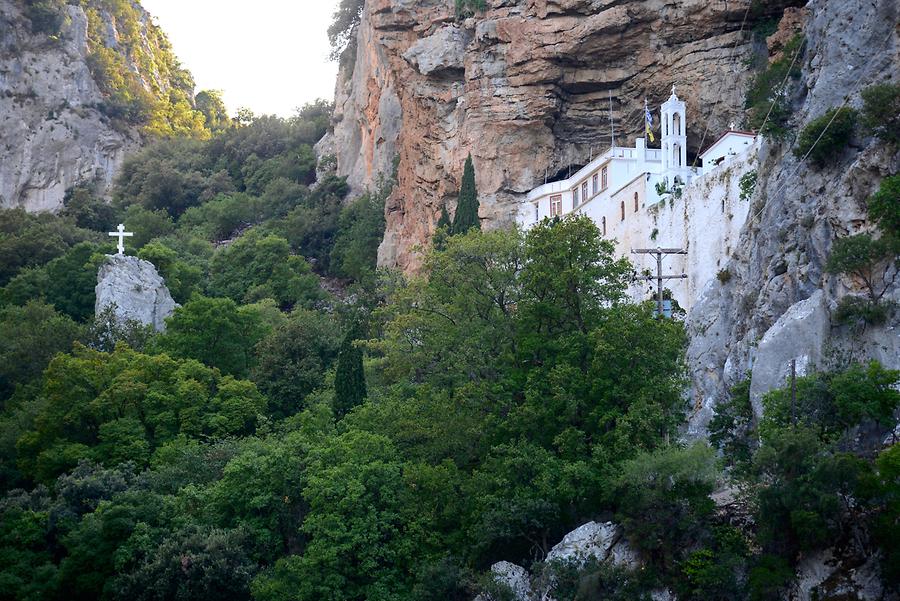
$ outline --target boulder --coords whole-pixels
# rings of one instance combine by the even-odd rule
[[[597,523],[592,521],[581,526],[569,533],[556,545],[551,549],[546,558],[547,562],[556,561],[584,563],[587,559],[596,559],[602,561],[610,560],[614,565],[624,565],[632,568],[637,566],[639,560],[637,554],[623,538],[621,527],[612,522]]]
[[[761,399],[763,395],[771,390],[782,387],[788,382],[791,370],[791,361],[796,361],[797,376],[803,376],[820,364],[825,343],[828,338],[831,325],[829,312],[823,290],[818,290],[810,297],[792,305],[787,310],[764,335],[758,346],[752,369],[750,394],[756,414],[762,415]]]
[[[422,75],[428,75],[438,71],[452,69],[460,70],[464,69],[465,49],[468,42],[466,32],[456,26],[447,26],[438,30],[433,34],[416,42],[403,54],[403,58],[415,66]]]
[[[107,308],[112,307],[117,320],[124,321],[135,321],[145,325],[152,325],[156,331],[165,331],[165,319],[172,315],[177,306],[163,280],[152,263],[131,256],[117,255],[109,255],[99,270],[96,291],[95,314],[99,316]]]
[[[536,597],[531,586],[530,578],[528,572],[522,567],[506,561],[502,561],[491,565],[491,572],[494,579],[497,583],[508,587],[513,594],[514,601],[534,601]],[[475,598],[475,601],[493,601],[489,595],[482,593]]]

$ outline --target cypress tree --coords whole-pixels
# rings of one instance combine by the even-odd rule
[[[449,215],[447,211],[446,204],[442,204],[441,211],[437,225],[437,229],[443,228],[448,229],[451,225],[450,219]]]
[[[452,224],[452,231],[453,235],[462,234],[474,227],[480,229],[480,221],[478,217],[479,204],[475,182],[475,174],[471,154],[466,159],[457,207]]]
[[[451,233],[451,224],[449,215],[446,208],[446,204],[441,206],[441,211],[432,240],[433,247],[439,250],[444,250],[447,238]]]
[[[361,349],[353,344],[359,337],[359,327],[352,327],[346,335],[342,343],[338,354],[335,378],[335,412],[338,417],[342,417],[354,407],[360,405],[367,398],[367,392],[363,362],[363,354]]]

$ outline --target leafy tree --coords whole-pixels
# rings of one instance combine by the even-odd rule
[[[900,84],[883,83],[864,88],[861,93],[863,104],[861,116],[861,125],[886,142],[895,144],[900,142]]]
[[[337,60],[342,58],[346,50],[350,47],[356,47],[352,43],[356,35],[356,31],[358,27],[365,4],[364,0],[341,0],[332,17],[332,22],[327,31],[332,50],[330,56],[332,60]]]
[[[73,219],[76,226],[82,228],[106,233],[115,227],[117,215],[116,209],[101,198],[98,198],[94,190],[89,186],[76,186],[66,191],[64,199],[64,207],[59,215]]]
[[[426,256],[422,278],[417,278],[395,292],[382,318],[387,319],[385,342],[381,348],[389,358],[384,368],[392,377],[412,377],[415,382],[428,382],[438,386],[456,386],[468,381],[496,380],[513,354],[516,308],[520,295],[519,274],[524,261],[522,233],[517,231],[495,231],[483,233],[475,229],[466,234],[449,238],[445,250],[437,249]]]
[[[123,321],[116,313],[114,304],[109,304],[87,324],[87,329],[84,339],[85,345],[92,349],[104,352],[113,352],[116,346],[120,342],[139,352],[143,352],[147,347],[156,333],[152,324],[144,324],[138,321],[127,319]]]
[[[715,408],[715,414],[710,421],[708,429],[710,443],[721,451],[727,464],[740,470],[746,469],[757,446],[753,409],[750,399],[750,381],[749,376],[731,388],[728,400],[717,404]]]
[[[352,328],[345,336],[338,353],[335,377],[335,412],[339,417],[344,415],[357,406],[363,403],[367,396],[367,391],[362,350],[356,343],[361,334],[358,328]]]
[[[304,400],[311,393],[324,384],[325,374],[335,362],[340,344],[339,331],[332,319],[323,314],[305,310],[294,311],[285,323],[274,329],[256,348],[257,364],[253,371],[253,377],[262,392],[269,398],[273,412],[279,416],[292,415],[304,407]]]
[[[616,487],[618,511],[617,519],[623,526],[630,542],[647,555],[652,563],[664,569],[671,569],[692,540],[696,540],[702,531],[704,519],[712,514],[715,505],[709,496],[714,490],[717,475],[714,452],[704,443],[698,443],[688,448],[668,447],[649,454],[642,454],[624,463]]]
[[[217,90],[205,90],[198,93],[195,98],[196,108],[204,115],[206,128],[215,134],[228,129],[234,125],[228,114],[221,92]]]
[[[221,437],[252,432],[258,416],[266,411],[266,402],[251,382],[237,380],[190,360],[176,360],[165,355],[151,356],[141,354],[121,345],[114,353],[104,353],[77,346],[72,355],[59,355],[52,360],[45,374],[41,403],[33,430],[23,435],[18,442],[19,462],[25,472],[42,481],[48,481],[84,459],[91,459],[110,466],[130,460],[144,466],[157,446],[180,435]]]
[[[900,582],[900,445],[893,444],[879,454],[875,464],[875,475],[876,481],[874,494],[876,506],[880,506],[881,510],[874,517],[871,531],[883,551],[882,571],[884,578],[895,588]]]
[[[868,201],[870,217],[874,219],[885,234],[895,237],[900,237],[900,175],[893,175],[882,180],[878,191],[870,197]]]
[[[898,271],[895,259],[900,249],[896,241],[889,237],[875,238],[868,234],[859,234],[837,239],[834,244],[825,268],[831,273],[841,273],[850,275],[863,284],[868,296],[868,300],[871,305],[877,305],[897,276]]]
[[[347,432],[312,450],[304,496],[309,501],[310,512],[302,526],[310,541],[303,554],[280,559],[273,572],[254,582],[254,594],[260,599],[281,599],[287,590],[295,599],[348,599],[399,598],[412,588],[414,566],[432,553],[432,544],[425,536],[428,526],[428,516],[419,511],[411,495],[413,489],[395,448],[384,437],[360,432]]]
[[[523,338],[521,349],[524,359],[535,363],[546,360],[561,353],[576,353],[582,361],[586,360],[587,335],[598,322],[606,307],[618,302],[623,298],[630,266],[626,259],[615,259],[613,243],[602,238],[597,227],[588,217],[580,216],[555,222],[545,221],[532,228],[526,236],[525,251],[527,259],[523,267],[520,279],[523,291],[519,309]],[[574,346],[577,341],[581,343],[581,348]]]
[[[249,302],[270,297],[283,307],[310,306],[326,296],[319,285],[318,277],[313,274],[309,265],[302,257],[291,255],[288,241],[273,235],[264,236],[256,232],[250,232],[229,245],[218,250],[210,262],[209,290],[214,294],[228,297],[238,301]]]
[[[175,301],[179,303],[185,303],[200,286],[202,275],[201,269],[178,259],[176,251],[158,241],[153,241],[144,246],[139,252],[138,257],[154,264],[160,274],[163,278]]]
[[[821,116],[809,122],[801,131],[793,152],[795,156],[802,159],[808,155],[816,166],[823,167],[837,160],[841,155],[841,151],[847,147],[855,129],[857,118],[857,112],[851,108],[840,107],[829,110]]]
[[[359,281],[376,270],[378,248],[383,238],[386,225],[384,210],[384,204],[392,188],[392,182],[381,182],[375,192],[367,192],[345,207],[340,214],[337,232],[330,260],[330,267],[333,274]]]
[[[465,162],[460,191],[457,204],[452,223],[452,234],[463,234],[471,228],[480,228],[480,220],[478,215],[479,205],[475,180],[475,173],[471,155],[470,153]]]
[[[472,515],[467,517],[468,534],[477,557],[485,559],[501,554],[512,559],[526,558],[535,551],[546,553],[576,520],[575,503],[581,497],[580,493],[589,482],[589,469],[586,465],[563,461],[553,453],[527,441],[522,440],[494,448],[473,473],[471,481],[465,484],[466,496],[473,500]]]
[[[0,310],[0,398],[8,398],[17,386],[26,385],[37,380],[54,356],[59,353],[71,350],[73,342],[83,335],[83,329],[67,316],[60,314],[52,307],[37,301],[30,301],[22,307],[6,307]]]
[[[53,259],[40,269],[24,270],[11,281],[2,292],[4,302],[14,304],[24,304],[33,299],[40,299],[51,304],[74,319],[84,322],[94,315],[96,275],[102,257],[97,253],[98,247],[90,243],[80,243],[68,250],[63,256]]]
[[[252,307],[239,307],[232,299],[210,298],[195,295],[188,303],[176,310],[173,316],[167,320],[167,331],[156,340],[160,349],[175,356],[195,359],[237,377],[246,377],[253,365],[253,348],[266,334],[260,313]]]
[[[804,425],[764,430],[763,443],[754,458],[754,466],[760,479],[769,484],[758,492],[757,523],[760,529],[759,538],[765,549],[791,559],[799,552],[804,552],[819,548],[836,539],[841,530],[841,516],[848,509],[844,504],[853,494],[866,470],[865,464],[851,455],[833,453],[818,437],[814,429]]]
[[[853,364],[839,372],[817,373],[796,379],[796,403],[794,407],[789,389],[772,390],[763,400],[765,410],[760,432],[765,436],[768,430],[775,430],[789,424],[799,423],[813,429],[821,440],[831,442],[838,440],[851,428],[868,419],[885,429],[891,427],[894,412],[900,405],[900,393],[894,388],[900,380],[900,371],[884,369],[879,363],[873,361],[865,365]]]
[[[159,599],[178,601],[209,601],[220,600],[225,593],[229,599],[250,601],[250,584],[258,569],[258,565],[249,554],[250,548],[247,534],[243,529],[224,530],[207,528],[190,525],[169,534],[154,548],[145,550],[138,564],[115,579],[113,586],[116,598],[144,601],[155,601]]]
[[[169,214],[163,210],[149,210],[136,204],[128,207],[123,214],[122,219],[128,230],[134,233],[133,237],[126,240],[127,246],[139,251],[154,239],[172,234],[175,228],[174,222]]]
[[[31,215],[20,209],[0,210],[0,285],[6,285],[22,268],[43,266],[51,260],[64,254],[69,248],[81,242],[95,238],[95,234],[77,227],[70,220],[47,214]]]

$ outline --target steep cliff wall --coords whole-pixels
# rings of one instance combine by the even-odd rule
[[[521,194],[572,165],[582,165],[610,143],[609,109],[611,96],[617,135],[630,137],[641,130],[644,97],[655,107],[675,83],[687,104],[691,154],[741,114],[743,87],[748,77],[745,64],[755,49],[749,31],[765,11],[778,15],[788,2],[753,3],[749,0],[730,2],[642,0],[610,1],[586,0],[492,0],[486,11],[459,23],[449,0],[367,0],[360,25],[355,63],[342,73],[337,86],[334,141],[339,170],[357,190],[371,184],[398,159],[398,185],[387,206],[387,234],[380,250],[380,263],[414,271],[421,261],[411,249],[429,240],[442,204],[454,207],[464,159],[471,151],[475,163],[482,218],[488,226],[510,222]]]
[[[76,6],[60,2],[54,5],[58,13],[43,16],[52,23],[37,25],[21,0],[0,0],[0,207],[22,207],[30,211],[56,210],[61,206],[66,190],[76,184],[97,182],[102,190],[108,187],[128,151],[140,143],[140,131],[163,106],[173,106],[168,93],[177,87],[182,98],[188,97],[194,87],[189,75],[177,67],[162,33],[151,23],[150,17],[136,2],[116,3],[91,0]],[[187,106],[188,120],[195,118]]]
[[[831,167],[819,168],[792,155],[793,137],[779,144],[764,143],[760,153],[759,180],[747,223],[726,266],[733,276],[726,285],[709,287],[692,310],[687,323],[691,339],[689,358],[694,375],[695,410],[689,431],[702,435],[716,403],[724,397],[727,387],[751,374],[751,395],[758,412],[763,392],[783,384],[794,359],[801,374],[810,369],[833,366],[851,360],[875,358],[892,368],[900,368],[900,315],[895,311],[882,326],[852,327],[837,323],[833,315],[839,299],[860,289],[846,278],[824,273],[834,238],[875,229],[867,217],[866,199],[876,190],[882,178],[900,171],[900,151],[861,132]],[[873,83],[895,81],[900,71],[900,49],[897,26],[900,10],[895,0],[811,0],[805,30],[807,42],[794,108],[793,133],[803,124],[847,100],[850,107],[860,106],[860,90]],[[888,289],[886,300],[900,301],[900,288]]]

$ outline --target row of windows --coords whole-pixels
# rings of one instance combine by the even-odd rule
[[[591,180],[593,196],[607,189],[608,185],[608,167],[604,166],[599,174],[595,173],[592,175]],[[586,180],[580,185],[580,189],[577,185],[573,190],[573,206],[578,206],[581,202],[585,202],[589,199],[588,192],[588,181]]]
[[[560,216],[563,214],[562,203],[562,195],[555,195],[550,197],[550,218]],[[639,195],[636,191],[633,196],[633,203],[635,213],[639,212]],[[626,212],[625,201],[620,202],[621,221],[625,221]],[[602,223],[603,235],[606,236],[606,218],[602,217]],[[574,199],[574,203],[573,208],[578,205],[577,194]],[[536,208],[536,220],[537,218],[537,206]]]

